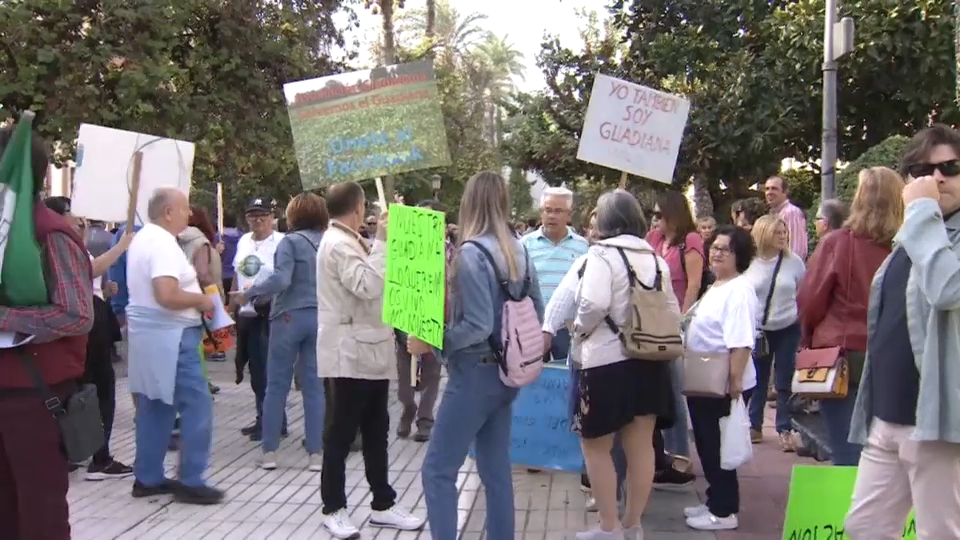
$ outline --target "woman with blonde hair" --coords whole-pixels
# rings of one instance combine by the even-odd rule
[[[450,319],[445,328],[442,351],[436,351],[445,358],[449,379],[436,418],[422,470],[423,487],[432,537],[441,540],[457,538],[457,476],[471,445],[476,447],[477,466],[486,491],[486,537],[492,539],[513,538],[515,529],[514,492],[509,454],[513,402],[519,390],[503,385],[492,344],[501,334],[501,310],[507,298],[500,285],[501,280],[507,281],[511,296],[518,299],[525,291],[534,303],[541,325],[543,320],[543,304],[536,272],[523,247],[509,226],[509,204],[507,184],[499,174],[482,171],[467,182],[459,211],[460,236],[457,255],[452,264]],[[432,349],[413,335],[406,340],[410,354],[426,354]]]
[[[808,262],[808,271],[801,285],[798,297],[803,342],[813,348],[843,347],[850,371],[850,384],[847,396],[839,399],[825,399],[820,402],[821,415],[826,426],[833,464],[840,466],[858,466],[862,446],[848,442],[849,429],[861,378],[867,346],[867,311],[871,283],[875,274],[892,249],[892,240],[902,223],[904,214],[902,195],[904,181],[896,172],[885,167],[874,167],[860,171],[858,185],[848,218],[840,229],[827,233],[820,241]]]
[[[798,319],[797,293],[799,285],[805,273],[805,266],[802,260],[789,250],[789,235],[786,223],[776,215],[764,215],[756,220],[751,231],[757,254],[744,274],[753,285],[760,305],[759,335],[753,351],[753,360],[757,375],[757,388],[750,393],[748,406],[751,425],[751,436],[754,443],[762,442],[763,413],[767,395],[763,390],[767,388],[772,370],[777,394],[775,426],[783,452],[794,452],[795,448],[788,401],[791,394],[791,387],[800,335]]]

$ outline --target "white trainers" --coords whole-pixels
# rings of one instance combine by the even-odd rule
[[[313,472],[322,472],[322,458],[321,454],[317,453],[318,454],[309,454],[308,459],[308,471]]]
[[[412,515],[403,509],[395,505],[389,509],[384,511],[371,511],[369,523],[375,527],[390,528],[407,531],[414,531],[423,528],[426,520]]]
[[[707,512],[687,518],[686,521],[687,526],[694,529],[707,531],[720,530],[732,530],[738,528],[738,520],[736,515],[732,514],[727,517],[717,517],[707,510]]]
[[[324,516],[323,527],[329,531],[331,535],[341,540],[354,539],[360,538],[360,531],[353,523],[344,508],[330,515]]]
[[[589,497],[586,502],[585,509],[588,512],[597,512],[598,510],[596,500],[594,497]]]
[[[265,470],[273,470],[277,469],[276,454],[275,452],[264,452],[261,458],[260,467]]]
[[[709,511],[708,507],[704,504],[699,505],[691,507],[687,507],[683,510],[685,518],[690,518],[702,515],[708,513]]]

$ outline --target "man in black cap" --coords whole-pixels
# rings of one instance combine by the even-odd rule
[[[244,306],[234,306],[237,323],[237,349],[236,354],[237,382],[242,382],[244,366],[248,367],[250,375],[250,385],[255,395],[256,407],[256,421],[240,431],[254,441],[262,440],[262,410],[266,389],[266,368],[268,352],[270,299],[254,299]],[[268,197],[258,197],[251,200],[246,209],[245,216],[249,231],[239,239],[233,264],[235,275],[231,291],[243,291],[273,274],[274,254],[283,234],[274,230],[275,220],[272,199]],[[287,424],[285,415],[281,435],[287,434]]]

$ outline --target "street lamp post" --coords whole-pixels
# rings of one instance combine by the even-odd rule
[[[822,134],[821,179],[821,199],[824,200],[835,197],[835,178],[837,155],[837,60],[853,49],[854,31],[854,23],[851,17],[845,17],[838,23],[838,0],[826,0],[826,8],[824,24],[824,52],[822,68],[823,77]]]
[[[437,174],[433,174],[430,178],[432,190],[433,190],[433,196],[435,200],[439,201],[439,193],[442,184],[442,180],[441,176]]]

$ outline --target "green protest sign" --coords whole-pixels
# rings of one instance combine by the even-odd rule
[[[451,163],[432,61],[428,60],[287,83],[284,87],[296,155],[303,187],[307,190],[345,181],[355,181],[421,169],[446,166]]]
[[[782,540],[844,540],[849,538],[844,532],[844,520],[850,506],[857,473],[857,467],[795,465],[792,472]],[[916,530],[914,515],[911,511],[904,528],[903,540],[916,540]]]
[[[443,213],[422,208],[391,204],[389,208],[389,229],[387,247],[387,259],[386,282],[383,301],[383,322],[418,338],[436,347],[443,347],[445,287],[445,217]]]

